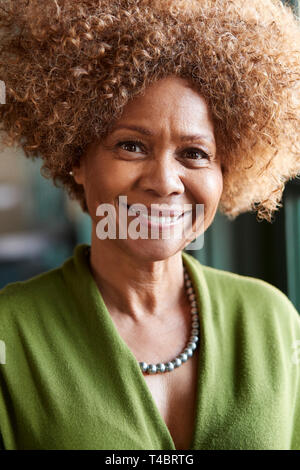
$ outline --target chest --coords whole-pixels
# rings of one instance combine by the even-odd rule
[[[171,372],[162,374],[152,375],[145,374],[144,378],[159,411],[168,428],[177,450],[183,450],[190,449],[194,435],[195,427],[197,392],[198,349],[193,356],[185,364]]]

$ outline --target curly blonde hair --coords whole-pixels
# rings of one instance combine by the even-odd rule
[[[64,0],[0,0],[0,79],[5,82],[7,97],[5,105],[0,106],[1,141],[3,146],[21,145],[27,157],[43,159],[42,175],[65,187],[71,198],[79,201],[84,212],[88,212],[83,187],[77,184],[69,173],[78,164],[89,144],[107,134],[113,122],[120,117],[127,102],[142,93],[149,84],[167,76],[174,75],[190,80],[207,102],[212,113],[218,152],[222,164],[224,185],[219,210],[231,219],[245,211],[256,211],[258,219],[271,221],[273,213],[280,207],[285,183],[300,173],[300,147],[299,142],[300,116],[300,33],[299,24],[291,9],[281,4],[280,0],[186,0]]]

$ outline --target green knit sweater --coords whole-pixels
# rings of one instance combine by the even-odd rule
[[[76,246],[73,256],[60,267],[26,281],[10,284],[0,291],[0,337],[2,348],[2,363],[0,367],[0,430],[4,449],[125,449],[174,450],[175,446],[169,431],[151,395],[135,357],[118,332],[91,274],[85,254],[86,244]],[[202,265],[192,256],[182,251],[182,259],[190,274],[195,290],[199,307],[200,331],[197,402],[193,437],[190,449],[287,449],[300,450],[300,317],[290,301],[281,291],[264,281],[219,270]]]

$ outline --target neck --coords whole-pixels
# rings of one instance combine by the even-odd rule
[[[134,321],[141,321],[149,315],[159,317],[175,309],[187,302],[185,295],[182,256],[181,251],[166,259],[157,261],[135,257],[121,249],[115,240],[100,240],[95,237],[92,241],[90,264],[92,274],[105,303],[109,310],[131,316]],[[107,242],[111,242],[109,248]]]

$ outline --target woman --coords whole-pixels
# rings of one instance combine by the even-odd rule
[[[74,255],[58,268],[23,282],[9,285],[0,292],[0,337],[6,346],[6,364],[1,366],[0,426],[4,449],[300,449],[300,375],[296,348],[300,339],[300,316],[286,296],[267,282],[207,267],[182,250],[194,239],[200,237],[211,224],[218,208],[232,219],[242,212],[256,210],[259,218],[269,220],[279,207],[285,182],[300,172],[298,127],[299,119],[300,33],[292,12],[277,1],[253,1],[245,6],[241,0],[156,1],[144,0],[84,0],[80,1],[54,0],[40,6],[39,1],[12,1],[1,10],[1,78],[7,85],[7,102],[0,110],[4,145],[21,145],[28,157],[42,157],[45,175],[62,184],[92,220],[92,243],[75,247]],[[138,228],[156,230],[156,236],[137,237]],[[167,228],[171,231],[165,239],[161,234]],[[162,208],[164,219],[157,219]]]

